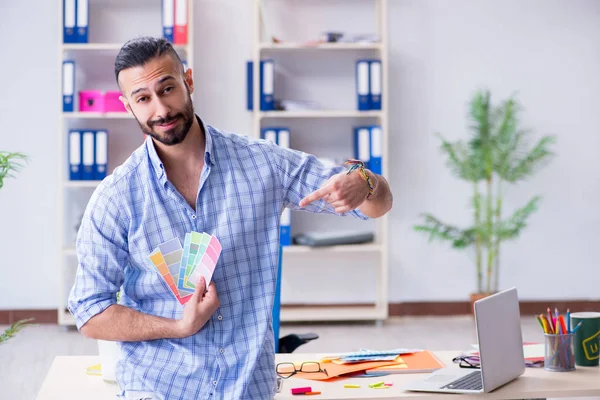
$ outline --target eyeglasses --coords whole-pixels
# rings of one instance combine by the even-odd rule
[[[295,365],[295,364],[290,362],[286,362],[280,363],[276,365],[276,371],[277,375],[285,379],[289,378],[299,372],[306,373],[317,373],[321,372],[327,374],[325,370],[322,369],[319,362],[314,362],[303,362],[298,370]]]
[[[459,367],[461,368],[465,368],[480,369],[480,361],[479,357],[475,356],[457,356],[459,357],[455,357],[452,361],[455,363],[459,363]]]

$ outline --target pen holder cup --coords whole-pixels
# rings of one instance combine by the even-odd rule
[[[574,339],[574,333],[568,334],[545,334],[545,346],[544,369],[549,371],[562,372],[571,371],[575,370]]]

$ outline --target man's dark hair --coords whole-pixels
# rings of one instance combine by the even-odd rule
[[[118,78],[119,74],[122,70],[138,66],[142,66],[155,57],[159,57],[168,54],[176,60],[183,70],[182,62],[180,58],[170,42],[163,38],[158,38],[145,36],[129,40],[121,48],[115,60],[115,75],[118,84]]]

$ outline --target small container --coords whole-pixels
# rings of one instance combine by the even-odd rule
[[[545,338],[545,346],[544,369],[549,371],[562,372],[571,371],[575,370],[574,339],[574,333],[568,334],[544,334]]]
[[[104,112],[104,95],[102,91],[89,90],[87,91],[79,91],[79,110],[82,112]]]
[[[121,92],[117,91],[107,91],[105,95],[104,104],[104,112],[127,112],[125,107],[119,98],[121,96]]]

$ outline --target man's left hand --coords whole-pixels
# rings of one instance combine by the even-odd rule
[[[360,175],[358,171],[354,171],[349,174],[345,172],[340,173],[331,177],[324,186],[310,194],[300,201],[299,206],[303,207],[317,200],[322,199],[333,207],[336,213],[344,213],[357,208],[365,201],[369,193],[369,188],[368,184]],[[372,183],[376,185],[373,174],[369,174]]]

